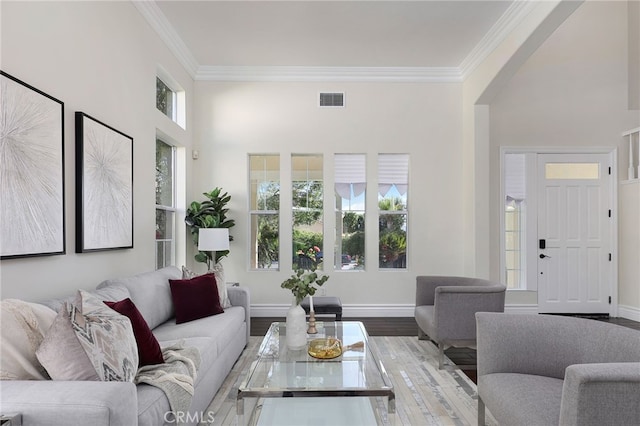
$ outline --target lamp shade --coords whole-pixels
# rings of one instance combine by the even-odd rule
[[[229,230],[226,228],[199,228],[198,249],[200,251],[220,251],[229,250]]]

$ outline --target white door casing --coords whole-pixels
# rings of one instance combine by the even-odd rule
[[[538,154],[538,304],[540,313],[611,313],[610,297],[612,293],[613,276],[612,247],[612,230],[614,225],[612,220],[613,178],[611,174],[611,154]],[[540,240],[544,240],[545,248],[541,248]]]

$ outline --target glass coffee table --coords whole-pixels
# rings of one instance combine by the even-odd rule
[[[297,351],[288,350],[285,343],[286,327],[284,322],[272,324],[262,342],[256,358],[238,389],[237,400],[238,424],[245,425],[295,426],[308,425],[354,426],[358,425],[395,424],[395,396],[393,386],[375,349],[371,347],[366,329],[361,322],[316,322],[318,334],[308,335],[308,342],[315,339],[333,337],[339,339],[346,349],[341,355],[331,359],[318,359],[308,355],[307,348]],[[352,350],[346,347],[354,345]]]

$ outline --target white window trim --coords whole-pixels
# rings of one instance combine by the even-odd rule
[[[174,92],[173,109],[173,117],[168,117],[163,112],[163,115],[179,125],[182,129],[186,129],[186,92],[178,82],[161,66],[157,66],[156,76]]]
[[[498,202],[498,212],[500,212],[500,275],[505,269],[505,244],[504,237],[505,227],[503,210],[504,210],[505,189],[504,176],[504,155],[510,153],[527,154],[526,165],[528,172],[526,176],[527,182],[526,190],[528,195],[527,200],[527,207],[528,211],[526,229],[526,266],[526,282],[522,289],[511,289],[507,291],[537,291],[537,264],[538,260],[536,256],[538,252],[537,242],[537,158],[538,154],[555,153],[577,154],[582,153],[602,153],[610,155],[613,169],[617,170],[617,149],[603,146],[585,147],[525,147],[503,146],[500,150],[500,196]],[[612,217],[613,222],[611,240],[614,260],[618,259],[617,252],[618,242],[617,229],[617,214]],[[613,184],[612,189],[612,205],[617,206],[617,185]],[[612,306],[617,306],[617,286],[614,285],[612,291]],[[613,283],[618,281],[617,263],[613,268]]]
[[[178,261],[177,244],[178,234],[177,236],[178,227],[179,211],[177,207],[177,203],[180,196],[178,193],[178,181],[179,177],[178,164],[178,148],[172,143],[168,142],[168,138],[158,132],[156,135],[156,141],[159,140],[172,148],[172,169],[173,173],[172,178],[172,206],[157,204],[155,206],[155,210],[162,210],[172,212],[174,220],[171,224],[172,228],[172,239],[155,239],[156,245],[158,241],[171,241],[171,247],[172,259],[171,264],[175,265]],[[158,259],[156,257],[156,267],[158,263]]]

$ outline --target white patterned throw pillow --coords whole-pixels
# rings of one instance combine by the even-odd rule
[[[49,378],[45,370],[36,357],[36,351],[43,340],[46,332],[53,322],[56,315],[55,311],[43,305],[23,301],[15,299],[5,299],[0,302],[0,380],[43,380]]]
[[[108,307],[99,298],[80,290],[75,302],[64,306],[51,327],[37,353],[38,358],[53,380],[76,380],[133,381],[137,372],[139,360],[135,338],[130,320],[125,316]]]

